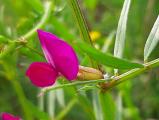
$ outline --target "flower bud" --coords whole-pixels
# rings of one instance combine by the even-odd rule
[[[79,80],[89,80],[102,79],[104,78],[102,72],[96,69],[89,67],[79,66],[79,69],[77,77]]]

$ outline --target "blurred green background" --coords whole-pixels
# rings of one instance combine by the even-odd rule
[[[6,38],[12,41],[20,38],[37,25],[44,16],[46,9],[44,4],[48,1],[32,0],[0,0],[0,35],[5,37],[5,42],[0,41],[0,56],[1,54],[0,63],[0,112],[8,112],[22,117],[22,118],[30,120],[35,119],[39,120],[40,119],[45,120],[50,116],[53,118],[68,120],[88,120],[95,119],[94,107],[91,94],[92,90],[78,90],[78,87],[74,88],[69,88],[51,92],[42,98],[36,97],[40,90],[31,84],[30,80],[25,77],[25,72],[30,63],[37,61],[45,61],[45,59],[29,48],[35,49],[39,52],[42,52],[36,33],[28,38],[27,46],[23,45],[23,43],[10,43],[6,42]],[[112,99],[109,105],[112,106],[120,101],[122,103],[116,105],[116,109],[121,106],[122,111],[119,116],[123,116],[121,120],[159,120],[159,68],[153,70],[143,74],[138,77],[128,81],[113,89],[110,93],[108,98]],[[79,0],[80,5],[90,31],[94,43],[97,48],[102,49],[104,45],[108,48],[106,52],[113,54],[115,36],[114,33],[116,30],[124,0]],[[126,43],[124,55],[124,58],[130,60],[143,62],[143,55],[144,45],[154,23],[159,13],[159,0],[132,0],[129,12],[126,37]],[[81,40],[80,35],[71,10],[66,0],[52,0],[52,5],[46,19],[41,28],[57,35],[72,44],[77,40]],[[78,56],[81,64],[85,66],[90,66],[90,64],[87,57],[77,49]],[[159,57],[159,46],[157,46],[151,56],[152,60]],[[113,69],[105,67],[103,68],[108,72],[113,74]],[[122,96],[121,100],[118,100],[118,95],[119,91]],[[44,109],[43,107],[41,99],[44,99]],[[59,80],[58,84],[63,83],[63,80]],[[107,111],[112,112],[108,106]]]

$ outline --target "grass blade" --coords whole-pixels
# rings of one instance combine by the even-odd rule
[[[143,65],[136,63],[130,62],[126,60],[115,57],[109,54],[102,53],[101,51],[97,50],[89,45],[85,43],[79,42],[78,43],[78,47],[86,53],[87,53],[87,55],[94,59],[96,61],[107,66],[120,69],[127,69],[138,68],[142,68],[143,66]]]
[[[153,28],[152,29],[146,42],[144,50],[144,61],[146,61],[155,47],[156,47],[159,41],[159,15],[155,23],[154,24]]]
[[[125,44],[125,39],[126,29],[127,21],[128,13],[130,5],[131,0],[125,0],[121,14],[118,25],[116,37],[114,51],[114,56],[121,58],[122,57]]]

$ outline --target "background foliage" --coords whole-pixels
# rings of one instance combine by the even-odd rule
[[[122,84],[107,93],[102,93],[94,86],[93,88],[89,86],[83,86],[64,88],[60,90],[50,92],[43,97],[45,98],[36,97],[40,90],[32,85],[25,75],[25,72],[30,63],[34,61],[46,61],[40,54],[42,52],[40,46],[36,33],[26,37],[26,34],[39,23],[39,27],[47,31],[54,33],[68,42],[74,47],[78,55],[81,65],[87,66],[91,66],[88,56],[83,52],[79,48],[75,43],[81,40],[80,34],[69,4],[64,0],[52,0],[50,8],[44,6],[47,1],[33,0],[0,0],[0,60],[0,112],[9,112],[18,115],[27,120],[38,119],[46,120],[50,117],[58,119],[75,120],[103,119],[114,120],[114,119],[121,120],[142,120],[159,119],[158,109],[159,101],[159,68],[152,70]],[[115,35],[121,10],[124,2],[123,0],[79,0],[80,5],[90,32],[95,47],[108,53],[113,54],[114,47]],[[157,17],[159,12],[159,0],[132,0],[129,12],[128,19],[126,37],[126,43],[123,58],[133,61],[138,61],[142,64],[144,47],[146,40]],[[150,57],[150,61],[158,57],[159,46],[157,46]],[[113,69],[104,66],[103,70],[113,75]],[[10,41],[19,40],[23,40],[25,36],[27,41],[17,42],[8,42],[8,38]],[[66,83],[61,78],[57,84]],[[122,70],[121,73],[126,71]]]

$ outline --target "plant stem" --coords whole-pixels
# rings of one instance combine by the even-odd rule
[[[145,64],[143,65],[146,67],[142,68],[139,68],[133,69],[125,73],[121,74],[121,75],[106,79],[93,80],[85,81],[71,82],[73,83],[64,84],[50,88],[47,88],[43,89],[41,93],[39,94],[41,95],[48,92],[52,90],[56,90],[61,88],[73,86],[80,85],[89,84],[102,83],[106,82],[104,83],[108,83],[111,85],[107,86],[106,90],[110,89],[123,82],[126,80],[131,79],[129,78],[133,78],[148,70],[155,68],[159,66],[159,58],[157,59],[156,59]]]
[[[34,48],[31,47],[27,45],[24,45],[25,47],[36,53],[42,57],[44,58],[44,55],[40,52]]]
[[[93,44],[90,36],[89,33],[88,27],[85,20],[81,10],[79,4],[78,0],[67,0],[72,9],[74,17],[78,26],[80,33],[81,36],[84,41],[89,44],[93,46]],[[92,65],[94,67],[99,69],[99,65],[93,60],[90,58],[89,58]]]
[[[83,15],[80,8],[78,0],[67,0],[72,9],[74,17],[76,20],[76,22],[78,26],[82,39],[86,42],[92,45],[93,45],[90,37],[87,25]]]
[[[112,82],[111,80],[110,83],[111,84],[107,89],[107,90],[112,88],[117,85],[125,81],[125,80],[129,80],[128,79],[136,77],[138,75],[142,74],[144,72],[153,68],[159,67],[159,58],[157,59],[156,59],[145,64],[143,65],[146,67],[142,68],[139,68],[133,69],[127,72],[113,78]]]
[[[44,14],[38,24],[28,32],[24,35],[22,35],[22,38],[26,40],[27,39],[31,37],[36,31],[36,30],[40,28],[45,24],[51,13],[51,7],[52,9],[51,5],[52,7],[51,1],[48,1],[46,2],[45,3],[44,11],[45,9]]]

